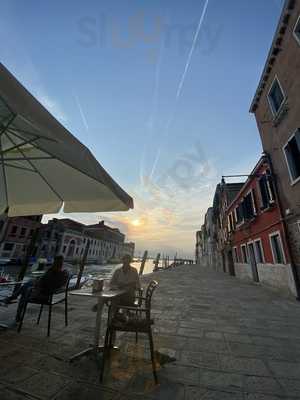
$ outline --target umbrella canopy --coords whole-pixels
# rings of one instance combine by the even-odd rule
[[[100,165],[89,150],[55,119],[16,79],[4,66],[0,63],[0,214],[8,210],[8,216],[27,215],[32,215],[58,212],[64,204],[64,212],[124,211],[133,208],[133,200],[109,175]]]

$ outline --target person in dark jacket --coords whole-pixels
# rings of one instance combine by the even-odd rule
[[[19,290],[14,293],[11,297],[7,298],[7,303],[21,296],[19,300],[16,317],[16,321],[19,322],[29,295],[31,299],[43,300],[47,300],[50,294],[59,289],[65,285],[68,279],[68,272],[62,269],[64,260],[63,256],[55,256],[53,264],[48,270],[41,278],[29,281],[22,285]]]

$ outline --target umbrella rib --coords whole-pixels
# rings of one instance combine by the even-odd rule
[[[9,118],[8,122],[4,125],[3,126],[0,132],[0,137],[6,132],[10,125],[14,120],[16,117],[16,116],[14,113],[11,118]]]
[[[32,132],[21,129],[17,127],[13,127],[13,126],[7,129],[9,133],[13,134],[15,136],[20,139],[24,139],[23,137],[18,135],[16,132],[19,132],[24,134],[29,135],[35,136],[36,139],[42,139],[50,141],[57,143],[57,140],[52,138],[45,137]]]
[[[38,170],[32,162],[24,154],[20,148],[18,150],[22,155],[24,158],[31,166],[34,170],[42,179],[59,199],[63,202],[64,202],[63,198],[57,192],[42,174]],[[6,134],[9,139],[12,143],[12,144],[16,145],[11,137],[7,134]]]
[[[4,126],[3,127],[0,132],[0,153],[2,168],[4,182],[5,192],[6,203],[8,206],[8,195],[7,184],[7,180],[5,168],[4,163],[4,159],[2,151],[2,146],[1,137],[5,132],[8,127],[13,121],[15,119],[15,115],[14,113],[10,119],[9,119],[8,123]]]
[[[2,102],[7,108],[11,113],[11,114],[16,115],[15,113],[4,99],[0,94],[0,99]]]
[[[3,176],[4,182],[5,193],[6,203],[8,206],[8,198],[7,183],[5,167],[4,162],[4,158],[2,153],[2,149],[1,136],[0,138],[0,151],[1,163]]]
[[[27,171],[36,173],[36,171],[29,168],[17,166],[12,164],[10,164],[6,162],[4,162],[4,164],[7,168],[8,167],[14,168]]]
[[[33,138],[35,139],[28,140],[21,143],[10,148],[3,151],[2,154],[5,154],[9,152],[19,148],[20,147],[25,145],[30,144],[38,139],[39,138]],[[9,128],[8,131],[9,133]]]
[[[29,161],[33,161],[46,160],[50,160],[55,158],[53,157],[49,157],[45,156],[43,157],[26,157],[26,160]],[[5,161],[17,161],[24,160],[24,156],[22,157],[9,157],[5,158]],[[17,150],[20,151],[20,148]]]

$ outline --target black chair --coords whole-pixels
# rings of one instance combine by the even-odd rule
[[[65,326],[69,325],[68,324],[68,293],[69,285],[71,277],[69,277],[65,285],[60,288],[55,290],[47,296],[40,296],[34,297],[30,290],[26,297],[24,308],[20,320],[18,328],[18,332],[21,332],[22,327],[28,304],[36,304],[40,305],[40,309],[37,321],[37,324],[39,324],[43,309],[44,306],[48,306],[48,323],[47,336],[50,337],[50,332],[52,311],[52,307],[57,304],[64,302],[65,308],[64,313],[65,311]]]
[[[116,331],[125,332],[132,332],[136,334],[136,342],[138,333],[144,333],[148,335],[150,347],[152,366],[155,383],[158,383],[158,379],[156,369],[154,355],[154,351],[152,331],[152,326],[155,322],[151,317],[151,303],[153,292],[159,284],[155,281],[151,281],[147,288],[145,297],[138,296],[138,301],[140,305],[130,306],[124,306],[120,305],[115,313],[109,320],[107,327],[105,339],[100,378],[100,381],[103,382],[103,378],[106,359],[108,358],[114,336]],[[123,314],[119,313],[123,310]]]

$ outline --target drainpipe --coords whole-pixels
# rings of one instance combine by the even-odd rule
[[[300,281],[298,271],[296,265],[294,261],[293,253],[291,249],[290,242],[290,238],[288,229],[282,206],[279,195],[278,187],[277,182],[277,178],[274,173],[273,164],[270,155],[266,152],[263,153],[267,159],[268,163],[270,167],[271,174],[273,178],[274,187],[275,191],[275,195],[279,209],[280,215],[280,217],[283,223],[283,228],[286,240],[286,244],[288,256],[290,260],[291,268],[295,284],[297,296],[296,294],[296,300],[300,301]]]

